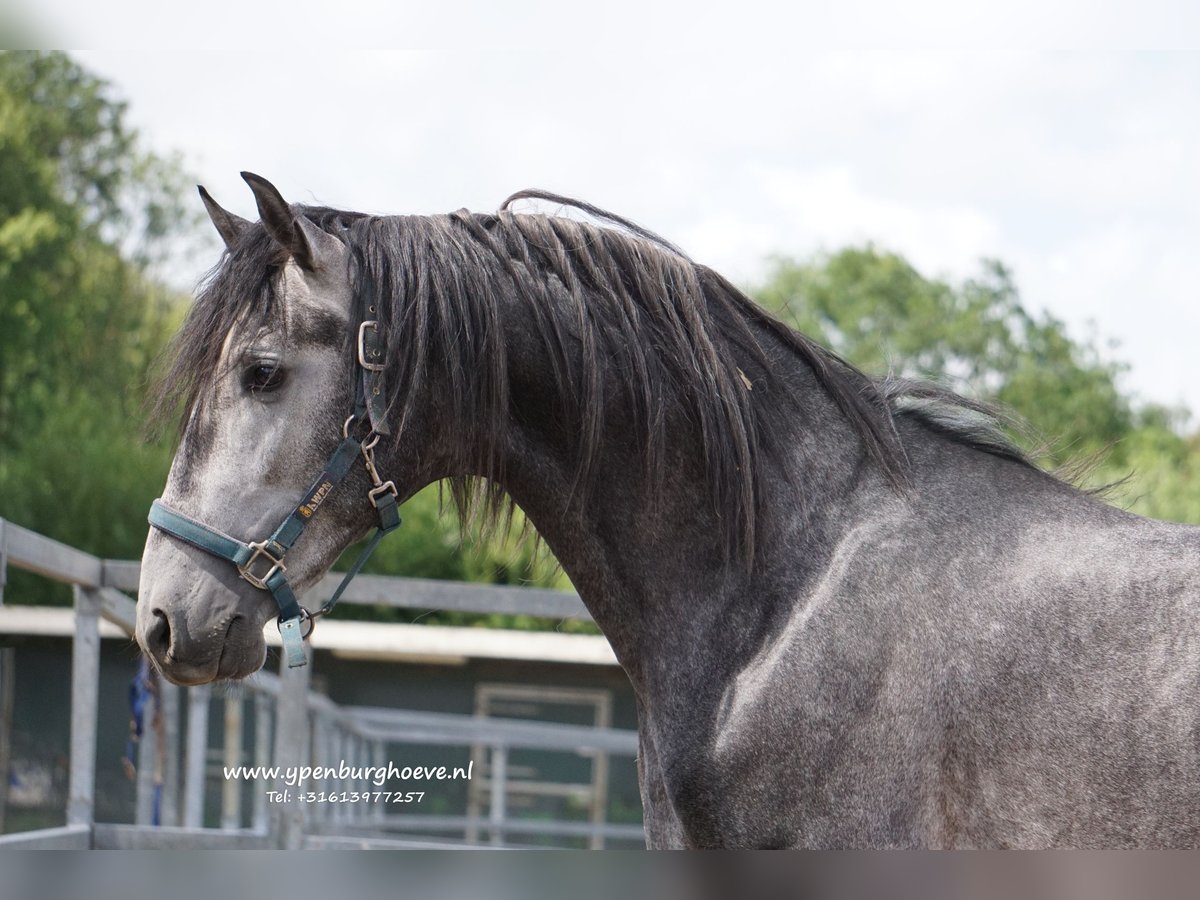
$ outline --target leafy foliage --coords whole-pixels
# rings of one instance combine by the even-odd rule
[[[137,555],[145,529],[138,523],[170,456],[165,447],[142,444],[138,439],[142,389],[149,367],[175,321],[175,298],[145,273],[147,251],[184,220],[178,205],[180,174],[170,165],[138,150],[135,134],[124,124],[125,106],[110,97],[107,86],[61,55],[18,51],[0,54],[0,480],[5,516],[89,550],[106,555]],[[117,243],[118,236],[142,261],[126,258]]]
[[[924,277],[900,256],[866,245],[808,261],[775,258],[768,279],[753,292],[763,304],[867,371],[937,379],[972,397],[997,402],[1028,422],[1037,441],[1026,447],[1049,466],[1063,466],[1079,460],[1099,460],[1088,482],[1094,485],[1125,480],[1114,488],[1112,498],[1146,515],[1200,523],[1200,482],[1191,477],[1196,466],[1197,439],[1183,437],[1187,413],[1154,406],[1137,407],[1118,385],[1124,365],[1109,358],[1093,340],[1075,340],[1062,322],[1046,314],[1034,315],[1023,306],[1009,271],[998,261],[983,261],[980,274],[959,284]]]

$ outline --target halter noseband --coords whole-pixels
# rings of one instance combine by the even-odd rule
[[[357,332],[355,394],[352,412],[343,425],[343,439],[301,501],[266,540],[243,542],[186,515],[155,499],[147,520],[153,526],[189,544],[236,565],[241,577],[258,589],[270,591],[280,610],[278,622],[285,657],[290,668],[306,665],[303,641],[314,631],[316,618],[329,613],[385,535],[401,525],[395,483],[381,479],[375,464],[374,449],[381,436],[388,434],[379,375],[384,370],[382,344],[377,320],[361,321]],[[347,475],[353,462],[361,454],[373,486],[367,494],[379,517],[377,530],[328,601],[312,613],[300,606],[285,576],[284,558],[328,495]],[[354,436],[355,428],[365,421],[370,426],[367,436],[361,440]],[[310,622],[307,632],[302,628],[305,621]]]

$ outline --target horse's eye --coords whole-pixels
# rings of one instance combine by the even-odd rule
[[[268,393],[276,390],[284,383],[284,369],[276,363],[261,362],[250,366],[243,372],[243,388],[253,393]]]

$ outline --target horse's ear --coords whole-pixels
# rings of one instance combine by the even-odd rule
[[[250,187],[254,195],[262,223],[270,235],[289,252],[293,252],[296,239],[296,230],[292,213],[288,205],[274,185],[265,179],[253,173],[242,171],[241,176]]]
[[[305,246],[304,255],[306,262],[301,262],[301,255],[293,249],[293,254],[300,265],[308,271],[337,271],[343,268],[348,251],[346,246],[337,238],[320,228],[305,216],[301,215],[294,220],[297,242]]]
[[[271,236],[288,251],[301,268],[310,272],[329,267],[333,255],[340,259],[344,251],[343,244],[313,224],[304,216],[294,217],[288,205],[279,192],[269,181],[253,173],[243,171],[241,174],[253,191],[263,225]]]
[[[231,248],[240,234],[250,225],[248,221],[222,208],[211,196],[202,185],[197,185],[199,193],[210,218],[216,228],[227,248]]]

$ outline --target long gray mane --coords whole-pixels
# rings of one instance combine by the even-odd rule
[[[871,377],[775,318],[718,274],[633,224],[583,203],[536,192],[521,192],[583,209],[605,224],[537,214],[455,212],[447,215],[374,217],[322,207],[292,207],[347,244],[352,253],[354,316],[379,319],[388,341],[386,390],[398,438],[423,392],[434,391],[474,455],[473,468],[484,475],[454,480],[452,494],[464,511],[478,504],[494,519],[504,509],[499,453],[513,410],[511,387],[514,368],[504,329],[506,305],[516,300],[531,312],[539,341],[551,365],[551,391],[565,434],[578,435],[577,475],[571,499],[582,512],[595,486],[595,464],[604,439],[605,410],[615,389],[629,403],[651,483],[661,480],[672,428],[691,423],[687,440],[702,448],[711,500],[726,525],[727,548],[736,558],[754,560],[756,511],[765,493],[759,479],[761,455],[780,451],[787,419],[799,400],[758,336],[768,333],[805,364],[859,435],[866,453],[898,489],[907,483],[907,462],[896,424],[904,416],[971,448],[1033,465],[1004,432],[996,411],[933,384]],[[159,415],[182,410],[184,423],[203,399],[230,328],[269,325],[277,319],[276,276],[287,257],[260,225],[247,229],[203,284],[186,322],[173,343],[173,358],[155,405]]]

